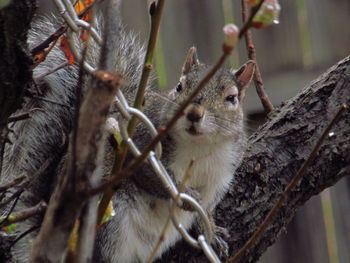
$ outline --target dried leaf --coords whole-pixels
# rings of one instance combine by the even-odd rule
[[[77,2],[75,6],[75,10],[77,14],[78,14],[85,10],[84,9],[94,2],[94,0],[81,0]],[[90,22],[91,16],[91,11],[89,12],[82,18],[83,20],[88,22],[89,20]]]
[[[42,62],[45,58],[47,54],[48,53],[44,50],[34,56],[34,60],[35,64],[38,64]]]
[[[66,37],[64,35],[61,39],[60,47],[68,61],[68,65],[71,65],[75,63],[75,60],[73,55],[69,47],[68,41]]]

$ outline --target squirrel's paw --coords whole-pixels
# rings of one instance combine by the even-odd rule
[[[201,197],[200,193],[196,190],[192,188],[188,187],[186,187],[185,192],[188,195],[200,202],[201,198]],[[181,207],[183,210],[188,211],[194,211],[194,209],[190,204],[185,201],[184,201]]]
[[[215,225],[213,231],[214,229],[214,238],[212,244],[213,248],[222,261],[226,261],[227,258],[228,260],[229,252],[229,248],[227,243],[225,240],[229,239],[230,236],[226,228],[220,227]]]

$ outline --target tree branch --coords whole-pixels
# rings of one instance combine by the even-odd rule
[[[287,102],[280,108],[271,113],[270,118],[249,140],[248,148],[243,161],[236,173],[231,189],[216,210],[216,223],[227,228],[231,236],[228,241],[231,256],[237,252],[254,233],[302,164],[306,159],[321,134],[341,105],[350,103],[350,57],[347,57],[313,82],[295,97]],[[239,262],[256,262],[269,246],[275,242],[280,232],[290,221],[298,208],[304,204],[308,199],[330,186],[335,184],[339,179],[348,174],[344,170],[348,169],[350,162],[350,111],[346,110],[320,149],[317,158],[311,163],[299,185],[291,192],[285,204],[276,215],[261,238],[243,257]],[[207,262],[205,256],[198,250],[192,248],[181,241],[158,262]]]
[[[34,206],[23,210],[21,211],[10,214],[7,218],[4,218],[0,217],[0,227],[8,226],[9,225],[18,222],[23,221],[33,216],[44,212],[46,208],[46,203],[43,201],[41,201],[41,202]]]
[[[243,23],[244,23],[239,33],[239,38],[242,38],[250,28],[251,28],[253,19],[258,12],[262,6],[264,4],[265,0],[261,0],[259,4],[251,9],[251,11],[249,16],[248,18],[247,15],[248,10],[246,0],[242,0],[245,2],[241,4],[244,10],[245,8],[244,12],[245,14],[243,15],[247,17],[247,18],[244,19]]]
[[[253,42],[252,31],[247,27],[243,27],[240,31],[240,37],[244,36],[247,50],[249,59],[253,60],[255,63],[254,82],[256,89],[258,95],[260,99],[266,113],[268,113],[272,111],[274,107],[267,94],[264,88],[263,82],[260,71],[259,65],[257,59],[255,46]],[[254,8],[253,9],[249,18],[247,18],[248,9],[247,0],[241,0],[242,10],[242,20],[245,25],[251,25],[253,18],[262,5],[264,1],[261,1],[259,5]]]
[[[235,263],[255,244],[256,244],[259,239],[271,222],[276,214],[279,212],[282,206],[289,196],[290,194],[299,183],[310,164],[317,157],[318,151],[324,140],[328,137],[331,130],[341,116],[343,112],[347,109],[347,105],[343,104],[338,111],[317,142],[311,153],[308,156],[286,188],[282,195],[279,198],[267,215],[264,220],[256,231],[240,250],[229,260],[229,263]]]

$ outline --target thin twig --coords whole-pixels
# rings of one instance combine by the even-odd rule
[[[7,124],[1,132],[0,130],[0,178],[2,174],[3,160],[5,152],[5,144],[9,142],[8,137],[10,130]],[[8,119],[9,121],[9,118]]]
[[[21,175],[19,176],[10,182],[6,184],[2,185],[0,185],[0,192],[3,191],[4,191],[23,182],[23,180],[27,178],[27,176],[25,175]]]
[[[36,205],[27,209],[25,209],[21,211],[10,214],[9,215],[8,217],[3,219],[4,218],[0,217],[1,222],[0,224],[0,228],[3,227],[5,227],[11,224],[18,222],[23,221],[27,219],[43,212],[44,212],[47,206],[47,205],[43,200]]]
[[[45,72],[41,74],[38,76],[34,76],[33,78],[36,82],[39,81],[45,77],[65,67],[69,65],[69,64],[68,60],[67,62],[64,62],[60,64],[53,68],[51,68]]]
[[[1,217],[0,219],[1,219],[0,223],[0,227],[2,227],[3,224],[9,220],[9,218],[15,207],[16,206],[21,194],[23,193],[23,189],[15,198],[15,200],[12,205],[8,212],[7,213],[5,217]]]
[[[84,70],[83,64],[85,61],[87,50],[87,44],[85,41],[84,44],[82,51],[82,58],[79,64],[79,76],[75,91],[75,111],[74,113],[72,129],[70,137],[70,146],[71,148],[69,150],[71,154],[70,157],[71,163],[70,167],[71,171],[67,171],[72,175],[72,185],[76,185],[75,177],[77,168],[77,145],[78,129],[80,113],[80,109],[82,101],[82,90],[85,83],[85,79],[84,77],[86,73],[85,68]]]
[[[0,204],[0,209],[7,205],[8,204],[13,200],[17,198],[23,193],[24,189],[20,189],[18,190],[14,193],[7,199],[1,203]]]
[[[256,56],[256,52],[252,37],[252,34],[248,27],[244,30],[243,31],[244,27],[240,32],[240,37],[242,32],[244,33],[247,51],[248,51],[248,57],[255,62],[254,82],[256,89],[257,92],[266,113],[267,113],[271,112],[274,108],[267,94],[264,89],[263,82],[260,71]],[[246,0],[241,0],[242,8],[242,21],[247,23],[245,24],[249,24],[249,19],[252,19],[252,15],[247,19],[248,8]],[[261,1],[259,5],[257,7],[256,6],[257,12],[264,1]],[[251,26],[251,22],[250,20],[250,24]],[[255,10],[254,7],[253,10]]]
[[[244,22],[244,24],[241,29],[239,33],[239,38],[242,38],[245,34],[250,28],[252,25],[253,18],[254,18],[257,13],[258,12],[265,1],[266,0],[261,0],[259,4],[251,9],[250,15],[248,19],[244,19],[243,24]]]
[[[3,191],[0,196],[0,203],[1,203],[3,199],[6,195],[7,192],[5,191]]]
[[[166,222],[162,230],[155,247],[154,248],[147,261],[147,263],[152,263],[160,247],[162,242],[164,241],[166,233],[169,227],[171,220],[171,215],[174,213],[178,203],[180,197],[180,193],[182,193],[185,191],[185,187],[192,174],[192,168],[195,160],[193,159],[192,159],[186,170],[183,178],[181,182],[178,187],[179,193],[176,200],[174,200],[170,209],[170,212]]]
[[[153,67],[152,64],[153,56],[156,44],[159,31],[160,23],[164,8],[165,0],[159,0],[151,3],[149,11],[151,18],[151,29],[148,42],[143,69],[139,85],[133,106],[138,109],[141,109],[144,100],[144,96],[150,74]],[[113,177],[120,172],[128,151],[128,146],[126,142],[122,141],[113,166],[111,176]],[[115,191],[111,186],[104,194],[102,198],[99,206],[98,215],[98,225],[102,222],[103,217],[110,201]],[[128,125],[128,132],[131,138],[132,137],[137,123],[137,118],[133,116],[130,121]]]
[[[45,60],[47,56],[55,46],[58,40],[58,38],[54,40],[46,50],[41,51],[40,55],[40,57],[38,53],[36,58],[35,56],[34,58],[35,62],[32,67],[32,69],[35,69],[39,64]]]
[[[158,36],[160,25],[160,23],[164,8],[165,0],[158,0],[158,2],[153,2],[150,7],[151,23],[151,30],[148,42],[147,53],[146,51],[144,66],[139,86],[137,92],[134,104],[134,108],[141,109],[144,98],[145,89],[146,89],[150,73],[152,69],[152,64],[153,56]]]
[[[228,263],[236,263],[253,245],[257,243],[257,242],[268,226],[271,222],[273,218],[280,209],[290,194],[301,180],[305,172],[311,163],[315,158],[321,145],[328,135],[331,129],[334,125],[340,118],[342,114],[348,107],[346,104],[341,104],[340,108],[324,131],[311,152],[288,185],[283,193],[274,205],[267,215],[264,220],[259,227],[244,245],[233,257],[229,259]]]
[[[13,116],[9,117],[8,119],[8,123],[15,122],[22,120],[24,120],[30,118],[32,113],[36,111],[42,111],[42,109],[38,108],[33,108],[26,112]]]
[[[13,116],[9,117],[8,119],[8,123],[15,122],[22,120],[24,120],[30,118],[30,112],[26,112]]]
[[[31,176],[26,176],[31,180],[25,180],[20,183],[17,187],[19,188],[13,195],[6,200],[4,202],[0,203],[0,209],[6,205],[14,199],[21,195],[25,189],[26,190],[29,187],[34,180],[36,178],[43,174],[48,168],[50,164],[54,158],[53,156],[49,156],[45,161],[40,167],[41,168],[37,169],[35,173]]]
[[[36,229],[40,228],[40,226],[34,226],[30,228],[17,237],[11,244],[9,247],[10,250],[20,239],[21,239],[27,235],[32,232]]]

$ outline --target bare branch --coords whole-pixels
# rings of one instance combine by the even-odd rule
[[[4,207],[9,204],[12,200],[17,199],[18,199],[21,194],[23,193],[24,189],[19,189],[8,198],[1,203],[0,204],[0,209]]]
[[[268,113],[274,109],[273,105],[270,100],[264,88],[259,66],[257,60],[256,56],[256,52],[252,37],[252,33],[249,29],[253,18],[256,13],[260,8],[264,1],[262,0],[259,5],[253,8],[252,12],[250,16],[247,21],[247,16],[248,8],[246,0],[241,0],[242,6],[242,18],[243,22],[246,22],[247,27],[243,28],[240,32],[240,39],[244,32],[246,46],[247,50],[249,59],[254,61],[256,66],[254,74],[254,81],[257,92],[266,113]]]
[[[254,17],[258,12],[262,6],[264,4],[265,0],[261,0],[258,5],[252,8],[250,13],[249,18],[244,19],[243,22],[244,24],[241,29],[239,34],[239,38],[242,38],[250,28],[252,26],[252,22]],[[245,18],[247,15],[248,7],[247,9],[246,7],[245,12]],[[241,0],[245,2],[245,4],[244,4],[247,8],[246,0]],[[242,1],[242,5],[243,7],[243,3]]]
[[[43,213],[45,211],[47,204],[43,201],[30,208],[17,212],[10,214],[5,218],[0,217],[0,228],[3,227],[4,227],[17,222],[23,221],[35,215]]]
[[[331,129],[339,119],[343,113],[347,108],[347,107],[344,103],[335,115],[331,122],[326,128],[314,147],[312,151],[308,157],[297,172],[291,181],[287,186],[284,192],[272,208],[263,221],[260,226],[252,236],[238,252],[230,259],[229,259],[228,263],[236,263],[258,240],[271,222],[273,218],[280,209],[289,196],[292,191],[300,181],[310,164],[316,157],[319,149],[322,143],[326,138],[328,136]]]
[[[25,175],[21,175],[19,176],[10,182],[4,185],[0,186],[0,192],[3,191],[4,191],[23,182],[23,180],[27,178],[27,176]]]
[[[39,226],[34,226],[30,228],[24,232],[19,235],[11,244],[9,248],[10,249],[12,247],[19,241],[27,235],[34,231],[35,230],[39,228]]]

